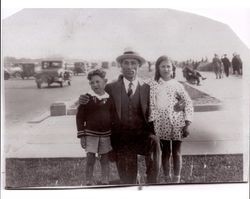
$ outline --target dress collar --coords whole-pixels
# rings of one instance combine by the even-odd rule
[[[163,85],[172,81],[174,79],[171,79],[167,81],[166,81],[161,78],[158,80],[158,83],[161,85]]]

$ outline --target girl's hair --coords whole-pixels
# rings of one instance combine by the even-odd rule
[[[161,77],[160,73],[159,64],[160,66],[161,62],[166,61],[171,63],[172,69],[173,67],[173,65],[171,59],[167,56],[163,55],[165,56],[160,56],[157,60],[155,66],[155,75],[154,80],[158,82],[158,81],[160,78]]]
[[[106,73],[105,71],[100,69],[95,69],[97,70],[90,71],[88,74],[87,79],[90,81],[91,80],[93,76],[99,76],[104,79],[105,79]]]

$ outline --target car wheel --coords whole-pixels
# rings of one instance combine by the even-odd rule
[[[71,85],[71,81],[68,81],[68,85],[70,86]]]
[[[21,73],[17,72],[16,72],[14,76],[16,77],[14,78],[21,78],[22,77]]]
[[[60,82],[60,87],[63,87],[63,82]]]

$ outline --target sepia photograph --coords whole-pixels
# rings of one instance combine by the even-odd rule
[[[250,45],[244,42],[234,31],[230,25],[210,18],[182,10],[163,8],[24,8],[2,20],[2,114],[2,185],[4,189],[95,188],[138,186],[207,184],[230,183],[247,183],[249,176],[249,83]]]

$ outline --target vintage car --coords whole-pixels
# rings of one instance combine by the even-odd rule
[[[98,67],[98,63],[96,62],[92,62],[90,66],[91,69],[94,69]]]
[[[9,73],[8,69],[4,68],[4,80],[8,80],[10,77],[10,71]]]
[[[65,66],[63,61],[59,60],[46,60],[41,62],[41,71],[37,73],[35,77],[36,79],[37,88],[39,88],[40,89],[44,83],[48,85],[48,88],[51,84],[55,83],[59,84],[61,88],[62,86],[63,88],[64,83],[71,85],[71,80],[72,72],[68,70],[65,69]]]
[[[87,72],[87,65],[83,62],[75,62],[74,65],[74,70],[73,68],[74,75],[78,75],[78,74],[82,73],[86,74]]]
[[[35,67],[36,67],[35,63],[15,63],[13,69],[13,71],[15,71],[13,74],[14,77],[19,78],[23,78],[21,79],[27,78],[31,78],[29,77],[35,76],[36,72],[35,71]]]
[[[105,61],[104,60],[101,64],[101,67],[105,69],[108,69],[109,67],[109,62]]]

